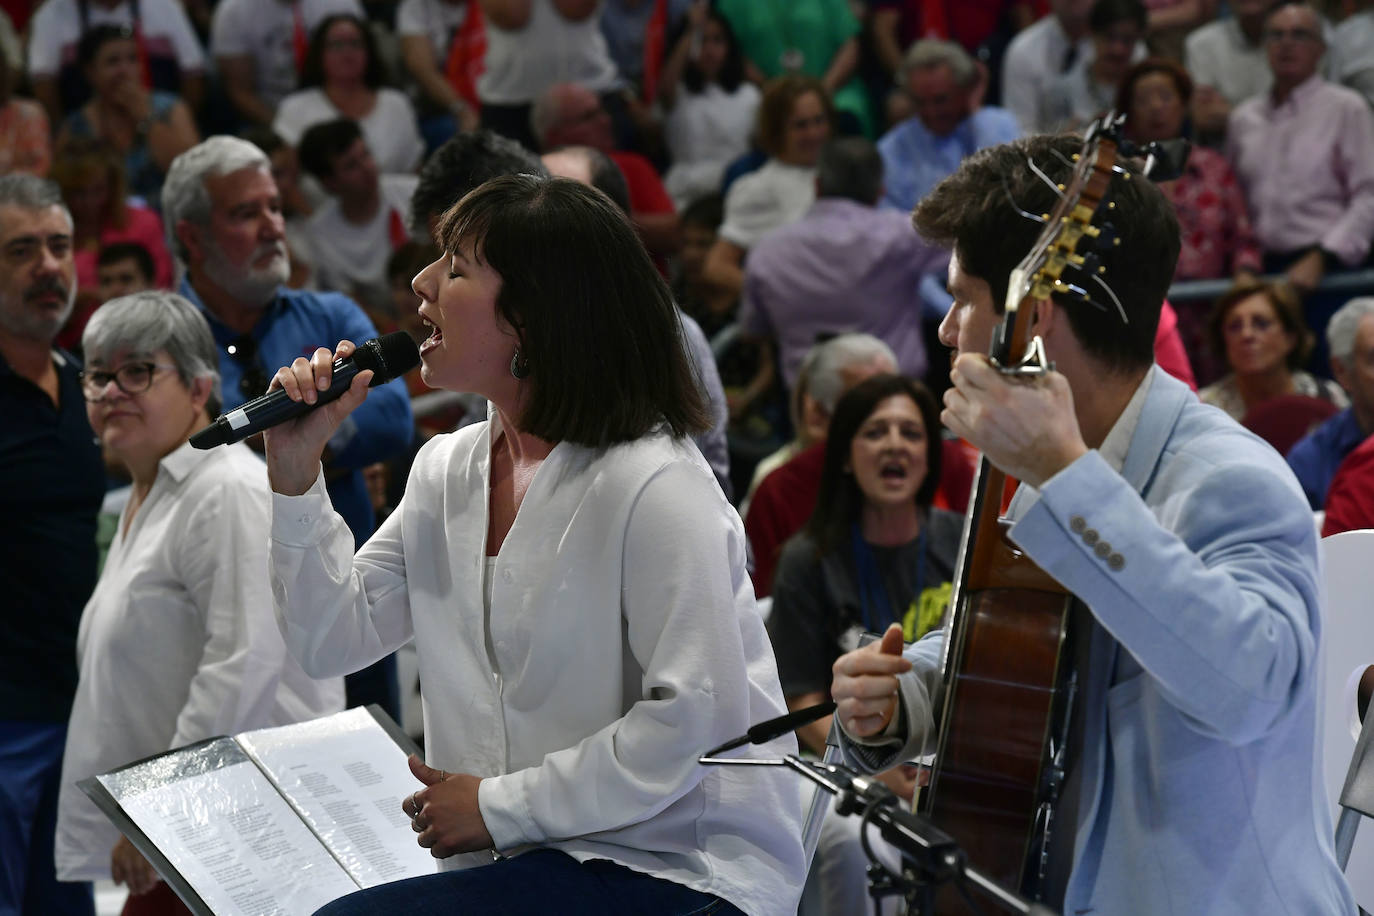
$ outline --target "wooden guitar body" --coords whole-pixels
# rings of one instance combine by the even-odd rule
[[[980,539],[981,551],[968,565],[969,579],[948,636],[945,691],[939,744],[930,786],[922,796],[925,815],[956,840],[972,864],[1004,886],[1033,898],[1041,872],[1046,813],[1054,803],[1057,786],[1052,757],[1066,729],[1070,671],[1067,661],[1072,597],[1005,538],[1006,523],[997,523],[990,538]],[[938,914],[974,912],[948,887],[936,898]]]

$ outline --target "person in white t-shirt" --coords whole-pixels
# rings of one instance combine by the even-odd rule
[[[410,239],[409,201],[419,180],[414,175],[379,176],[378,166],[357,123],[344,118],[313,125],[303,136],[297,153],[302,167],[316,178],[330,195],[304,223],[313,256],[317,286],[345,293],[370,310],[384,310],[391,300],[385,265],[392,251]]]
[[[382,173],[408,173],[417,170],[425,151],[414,110],[404,93],[383,85],[387,78],[376,41],[364,21],[347,13],[324,18],[312,35],[302,76],[302,89],[287,96],[281,103],[272,125],[277,134],[292,145],[298,145],[306,129],[317,123],[347,117],[357,122]]]
[[[757,142],[770,157],[760,169],[736,180],[726,195],[724,221],[703,268],[708,281],[737,295],[744,286],[743,260],[748,250],[770,231],[798,220],[814,204],[816,167],[822,149],[832,132],[833,110],[829,96],[818,79],[797,74],[779,77],[766,86],[758,113]]]
[[[484,69],[477,83],[477,93],[482,106],[482,125],[535,149],[540,148],[530,128],[530,113],[535,99],[557,83],[575,83],[602,95],[604,104],[623,83],[610,56],[605,39],[599,27],[602,0],[485,0],[487,46]],[[620,112],[608,103],[608,109],[614,118]]]
[[[479,115],[475,100],[464,97],[449,78],[450,55],[465,49],[455,49],[454,44],[472,17],[481,18],[477,0],[402,0],[396,12],[396,29],[402,62],[419,89],[422,128],[428,137],[430,128],[424,126],[426,122],[443,120],[451,137],[454,127],[470,132],[479,125]]]
[[[299,85],[311,32],[329,15],[347,13],[360,17],[364,15],[360,0],[220,0],[215,10],[210,35],[210,48],[226,94],[240,119],[248,123],[271,124],[278,104]]]
[[[657,98],[666,111],[665,138],[673,161],[663,181],[679,209],[707,194],[718,193],[727,164],[748,151],[760,100],[759,89],[745,79],[745,60],[728,20],[699,1],[688,10],[687,21],[664,64]]]
[[[46,0],[37,10],[28,26],[28,69],[34,96],[42,103],[52,123],[59,124],[65,114],[77,108],[90,97],[90,89],[76,59],[78,42],[89,29],[98,25],[127,26],[137,34],[154,89],[177,93],[194,112],[204,97],[205,54],[181,4],[173,0]]]

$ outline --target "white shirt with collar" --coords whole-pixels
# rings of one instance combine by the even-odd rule
[[[801,785],[791,774],[767,767],[700,767],[697,755],[785,711],[774,660],[746,571],[743,527],[695,447],[662,431],[602,450],[560,442],[542,463],[486,578],[490,454],[500,425],[495,418],[431,440],[416,457],[402,503],[354,557],[350,532],[331,508],[320,480],[302,497],[273,497],[272,586],[289,647],[309,672],[334,675],[366,665],[414,638],[420,669],[428,764],[483,777],[478,796],[481,814],[498,850],[510,852],[534,846],[557,848],[582,861],[601,858],[727,899],[749,914],[794,914],[804,877],[800,839]],[[753,756],[778,756],[797,747],[792,733],[751,751]],[[444,859],[445,869],[490,862],[490,855]],[[490,612],[484,608],[483,578],[491,582]]]
[[[311,719],[343,709],[342,678],[313,679],[288,655],[272,611],[267,575],[267,539],[270,498],[264,464],[242,443],[200,452],[185,444],[161,459],[156,480],[126,532],[122,518],[97,585],[82,615],[77,645],[80,678],[69,727],[60,789],[55,855],[59,880],[109,879],[111,850],[120,834],[74,783],[151,755],[210,737]]]
[[[1031,133],[1045,129],[1045,97],[1050,85],[1065,70],[1063,63],[1070,48],[1074,46],[1076,61],[1092,56],[1092,37],[1086,33],[1076,42],[1071,41],[1056,15],[1050,14],[1020,32],[1008,46],[1004,59],[1002,78],[1002,105],[1015,115],[1023,131]]]

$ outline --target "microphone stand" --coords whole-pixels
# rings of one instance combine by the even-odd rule
[[[934,914],[934,894],[938,886],[950,881],[978,888],[1009,912],[1037,916],[1054,916],[1053,910],[1041,904],[1028,901],[970,865],[955,840],[920,816],[905,809],[895,794],[878,780],[860,774],[841,763],[811,760],[792,753],[780,758],[731,758],[718,756],[718,749],[698,758],[701,765],[779,766],[791,768],[837,797],[836,810],[843,815],[861,813],[865,821],[877,824],[881,836],[897,849],[918,875],[913,891],[922,914]]]

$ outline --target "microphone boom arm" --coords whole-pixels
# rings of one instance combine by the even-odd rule
[[[860,812],[878,826],[882,836],[897,849],[922,877],[922,883],[937,884],[952,880],[968,882],[990,896],[1009,912],[1037,916],[1053,916],[1054,911],[1042,904],[1029,901],[971,866],[953,838],[900,805],[896,795],[879,781],[859,774],[843,764],[814,761],[793,753],[777,758],[732,758],[719,756],[720,748],[698,758],[700,765],[779,766],[790,768],[839,798],[836,808],[842,815]]]

